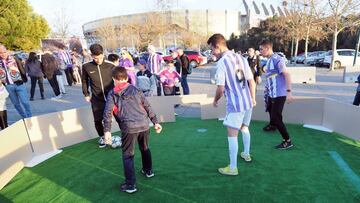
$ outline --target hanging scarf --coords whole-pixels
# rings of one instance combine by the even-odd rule
[[[9,84],[10,82],[11,79],[13,83],[18,81],[22,81],[21,73],[20,72],[15,59],[11,56],[10,57],[9,55],[7,60],[0,60],[0,79],[2,83]],[[11,78],[8,78],[9,77]]]
[[[129,83],[127,82],[122,82],[124,83],[115,84],[117,85],[113,88],[114,94],[118,94],[129,86]],[[114,109],[113,107],[113,113],[116,115],[119,111],[117,104],[118,105],[115,101]]]

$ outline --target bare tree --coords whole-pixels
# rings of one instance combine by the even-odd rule
[[[333,52],[330,66],[330,70],[334,70],[335,64],[337,67],[341,66],[340,62],[334,61],[335,59],[335,54],[334,54],[337,48],[337,38],[338,34],[346,28],[352,27],[356,26],[360,24],[359,12],[360,6],[360,0],[328,0],[328,4],[331,12],[331,17],[330,15],[331,22],[329,27],[332,33],[333,33],[332,52]]]
[[[106,49],[110,49],[114,50],[115,49],[119,46],[118,41],[118,33],[116,28],[111,18],[107,18],[109,19],[104,19],[99,27],[95,32],[95,34],[100,42]]]
[[[296,50],[292,51],[294,57],[298,56],[297,55],[300,40],[304,39],[306,31],[304,24],[305,24],[304,12],[305,8],[304,3],[299,0],[291,0],[288,5],[289,15],[280,18],[276,25],[279,29],[276,31],[282,34],[282,32],[286,32],[286,33],[288,37],[292,42],[292,44],[295,40],[295,49]]]
[[[71,18],[67,15],[65,6],[59,10],[60,11],[55,12],[55,22],[53,26],[55,28],[52,30],[51,37],[55,38],[59,38],[64,42],[70,34],[70,26],[72,22]]]
[[[307,60],[308,52],[308,48],[309,40],[312,39],[320,40],[326,37],[327,33],[323,28],[326,23],[326,18],[324,18],[324,11],[326,6],[327,5],[322,2],[324,1],[316,0],[303,0],[304,11],[303,16],[305,18],[304,23],[306,29],[305,36],[305,49],[304,53],[305,61]]]

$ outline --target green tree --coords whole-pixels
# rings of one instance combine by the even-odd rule
[[[40,40],[48,35],[50,30],[48,25],[45,19],[41,16],[35,13],[34,12],[31,7],[26,0],[0,0],[0,43],[5,45],[8,49],[13,50],[20,50],[29,51],[40,47]]]

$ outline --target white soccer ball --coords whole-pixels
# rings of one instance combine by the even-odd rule
[[[121,138],[118,136],[112,136],[112,142],[111,147],[113,148],[117,148],[121,146],[122,142],[121,143]]]

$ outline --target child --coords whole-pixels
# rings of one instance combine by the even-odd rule
[[[140,59],[138,63],[139,63],[139,71],[137,72],[136,87],[141,90],[144,94],[146,96],[153,96],[156,91],[156,81],[155,77],[150,71],[146,69],[146,63],[147,63],[144,59]]]
[[[6,103],[6,99],[9,95],[5,87],[1,81],[0,83],[0,125],[1,129],[6,129],[4,128],[8,127],[7,118]]]
[[[180,77],[179,73],[176,72],[175,67],[174,65],[175,61],[171,60],[167,62],[167,68],[160,72],[159,74],[160,80],[163,86],[164,94],[166,96],[170,96],[175,95],[175,86],[179,86],[180,84]]]
[[[105,144],[111,144],[111,135],[110,131],[111,129],[112,115],[115,115],[122,134],[122,142],[123,162],[125,178],[125,182],[119,187],[122,192],[133,193],[137,191],[135,183],[134,154],[136,141],[138,142],[142,158],[142,168],[141,173],[150,178],[154,176],[152,169],[152,162],[150,150],[148,146],[150,132],[148,118],[152,121],[157,133],[161,133],[162,127],[158,122],[156,116],[147,100],[142,92],[132,85],[128,83],[128,78],[126,69],[123,67],[116,67],[111,71],[115,86],[109,93],[107,99],[103,118],[104,124]]]

